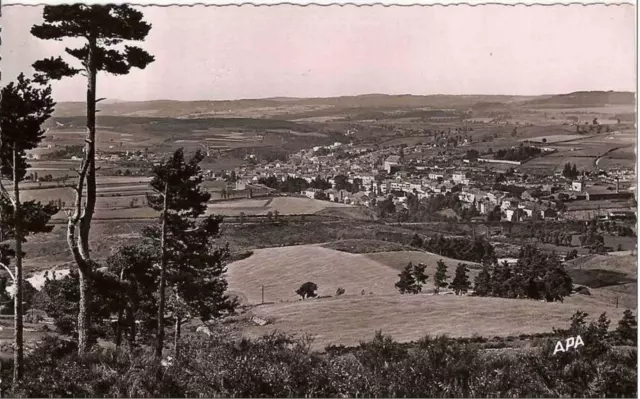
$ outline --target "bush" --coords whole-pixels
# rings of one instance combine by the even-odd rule
[[[634,347],[624,351],[614,350],[608,345],[599,345],[591,351],[585,347],[552,355],[557,338],[547,334],[521,335],[539,340],[536,351],[491,351],[486,349],[503,348],[516,337],[486,341],[483,337],[455,338],[427,336],[415,343],[400,343],[378,331],[372,339],[354,347],[328,346],[323,354],[311,350],[311,340],[307,337],[296,338],[282,333],[276,333],[256,339],[232,338],[223,325],[218,329],[213,328],[211,336],[191,335],[185,337],[180,355],[164,367],[146,350],[136,350],[130,353],[119,350],[94,350],[81,359],[76,356],[76,343],[48,337],[27,358],[24,383],[13,391],[13,396],[172,397],[383,397],[635,397],[637,389],[637,351]],[[611,337],[606,330],[609,321],[604,315],[587,326],[584,313],[576,313],[568,329],[554,332],[574,336],[579,332],[586,342],[609,341]],[[2,381],[10,381],[10,363],[2,364]],[[632,323],[628,315],[622,327]]]
[[[300,296],[301,296],[303,300],[309,298],[316,297],[317,293],[316,292],[318,288],[316,284],[312,282],[307,282],[303,284],[294,292]]]
[[[344,288],[340,287],[336,290],[336,296],[338,296],[342,295],[346,292]]]

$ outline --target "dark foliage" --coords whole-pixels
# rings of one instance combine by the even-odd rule
[[[494,265],[491,272],[486,264],[476,281],[476,295],[483,296],[493,296],[511,298],[526,298],[550,301],[561,301],[572,292],[573,281],[555,253],[549,254],[544,253],[534,246],[528,245],[521,248],[518,261],[515,265],[510,265],[506,262]]]
[[[465,294],[469,289],[471,285],[468,278],[468,266],[463,263],[459,263],[456,268],[455,275],[453,280],[449,286],[455,293],[457,295]]]
[[[435,235],[424,241],[424,249],[430,252],[436,253],[443,256],[461,260],[480,263],[486,260],[492,261],[495,259],[494,248],[489,242],[480,237],[472,239],[461,237],[446,237],[443,235]]]
[[[522,147],[507,149],[501,149],[495,152],[494,157],[495,159],[513,161],[525,161],[530,159],[540,154],[541,150],[537,147],[525,146],[520,146]]]
[[[225,329],[214,330],[211,337],[191,336],[185,338],[180,355],[162,365],[148,353],[139,349],[133,351],[95,350],[78,359],[74,342],[47,337],[28,358],[24,383],[13,388],[13,396],[44,397],[166,397],[481,397],[635,397],[637,388],[637,349],[619,351],[611,345],[615,334],[607,331],[609,321],[605,315],[587,325],[584,313],[578,312],[572,318],[569,329],[519,338],[537,340],[541,343],[530,351],[515,350],[510,353],[482,350],[489,341],[482,337],[463,338],[427,337],[413,343],[400,343],[378,331],[371,340],[354,347],[330,347],[323,353],[312,351],[308,337],[295,338],[278,332],[255,340],[231,338]],[[586,345],[570,351],[553,354],[556,341],[580,334]]]
[[[399,280],[395,285],[396,289],[402,294],[408,293],[417,294],[422,291],[422,287],[426,282],[429,276],[425,274],[426,265],[421,263],[415,265],[410,261],[405,268],[398,274]]]
[[[315,283],[311,282],[307,282],[303,284],[295,291],[304,301],[304,299],[316,297],[317,295],[316,290],[317,292],[318,287]]]

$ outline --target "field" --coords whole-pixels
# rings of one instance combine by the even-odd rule
[[[277,212],[281,215],[315,214],[325,209],[336,208],[351,208],[354,206],[344,204],[299,197],[274,197],[267,199],[244,199],[214,203],[208,205],[208,212],[222,215],[237,216],[242,212],[247,215],[265,215],[269,212],[273,213]]]
[[[563,303],[548,303],[536,301],[442,295],[419,294],[415,295],[371,295],[331,298],[265,305],[252,309],[254,314],[273,323],[262,327],[254,326],[244,332],[253,337],[277,330],[298,334],[309,334],[315,337],[313,346],[320,350],[330,344],[357,345],[360,341],[371,339],[377,330],[392,335],[394,339],[404,342],[414,341],[427,335],[446,334],[453,337],[469,337],[475,334],[487,337],[549,332],[553,327],[565,327],[569,322],[570,317],[578,308],[589,313],[591,321],[604,311],[614,320],[620,319],[623,310],[580,296],[570,298]]]
[[[569,270],[577,284],[588,285],[591,295],[574,294],[561,303],[548,303],[540,301],[456,296],[444,289],[440,295],[433,295],[433,277],[438,259],[444,259],[450,278],[458,261],[426,252],[395,249],[390,252],[358,254],[337,251],[326,247],[340,248],[336,243],[260,249],[249,257],[228,265],[229,289],[246,304],[261,304],[264,286],[264,304],[251,308],[250,313],[270,322],[265,326],[249,326],[243,332],[251,337],[277,330],[316,336],[314,346],[321,348],[329,344],[355,345],[362,340],[371,338],[376,330],[381,330],[401,341],[417,340],[426,334],[447,334],[451,336],[469,336],[476,334],[487,337],[526,334],[550,331],[554,327],[565,326],[573,313],[580,308],[594,317],[605,311],[613,319],[618,319],[625,307],[634,307],[635,293],[630,292],[637,278],[633,256],[601,257],[592,255],[570,262]],[[426,273],[430,278],[419,295],[400,295],[394,287],[399,272],[409,261],[427,263]],[[317,284],[320,298],[302,300],[293,292],[307,280]],[[479,265],[471,264],[469,276],[472,282],[479,270]],[[351,249],[367,240],[352,240],[345,243],[346,249]],[[334,293],[338,287],[345,288],[345,294],[338,296]],[[599,286],[608,279],[615,279],[605,287]],[[612,299],[619,296],[619,309]],[[371,249],[359,247],[359,251],[366,252]]]
[[[622,307],[637,308],[637,255],[624,255],[620,256],[592,254],[567,262],[567,268],[575,283],[588,286],[592,297],[604,303],[613,304],[617,301]]]
[[[264,302],[295,301],[298,296],[294,291],[307,281],[317,283],[319,296],[334,295],[337,289],[341,287],[345,289],[347,295],[359,294],[364,289],[366,293],[391,294],[395,292],[396,271],[362,255],[350,254],[312,245],[298,246],[255,250],[251,257],[233,263],[228,266],[229,289],[243,298],[247,303],[256,304],[261,303],[261,287],[264,286]]]

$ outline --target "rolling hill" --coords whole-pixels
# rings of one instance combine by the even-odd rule
[[[160,118],[195,118],[218,117],[248,113],[270,117],[279,115],[284,119],[293,119],[295,115],[309,113],[330,115],[366,109],[450,109],[465,110],[477,105],[489,104],[496,106],[510,104],[529,105],[533,106],[578,104],[582,106],[598,104],[622,104],[633,103],[633,93],[603,92],[580,92],[553,96],[471,95],[399,95],[373,94],[320,98],[295,98],[279,97],[259,99],[246,99],[219,101],[188,101],[166,100],[140,101],[108,101],[100,104],[101,116],[155,117]],[[60,118],[64,117],[83,116],[85,112],[84,102],[62,102],[57,104],[54,116]]]
[[[445,334],[454,337],[470,337],[476,334],[486,337],[503,336],[549,332],[555,327],[567,327],[572,314],[579,309],[587,312],[591,321],[604,312],[613,320],[620,320],[623,310],[604,305],[588,297],[578,296],[569,298],[563,303],[547,303],[538,301],[472,297],[465,296],[420,294],[416,295],[380,295],[350,296],[263,305],[252,309],[253,315],[272,321],[267,326],[249,326],[244,333],[254,337],[277,330],[301,335],[308,334],[314,337],[313,346],[319,350],[330,344],[356,345],[361,341],[371,339],[378,329],[401,342],[415,341],[427,335]]]
[[[548,107],[549,108],[561,107],[574,108],[597,107],[602,107],[614,105],[635,105],[635,94],[632,92],[596,91],[581,91],[565,94],[547,96],[526,101],[519,105],[542,108]]]

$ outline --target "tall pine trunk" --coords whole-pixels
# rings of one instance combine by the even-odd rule
[[[22,242],[21,209],[18,174],[16,168],[18,157],[14,142],[13,155],[13,179],[15,203],[14,208],[15,238],[15,270],[14,275],[15,279],[14,284],[15,289],[14,302],[14,342],[15,346],[14,357],[14,368],[13,379],[15,383],[22,379],[23,371],[23,358],[24,354],[23,341],[23,313],[22,256]]]
[[[80,289],[80,296],[78,318],[78,353],[85,353],[89,347],[88,337],[90,326],[90,320],[89,305],[91,301],[91,293],[89,287],[91,275],[91,266],[89,248],[89,235],[93,213],[95,209],[96,198],[95,151],[96,131],[95,127],[96,103],[96,71],[94,53],[96,44],[95,39],[91,38],[88,45],[87,68],[87,135],[85,147],[85,155],[88,166],[86,181],[86,204],[80,220],[78,239],[78,247],[83,259],[83,265],[78,265]]]
[[[116,330],[116,334],[115,341],[116,348],[120,347],[122,342],[123,322],[123,310],[121,307],[118,311]]]
[[[165,182],[163,205],[162,219],[161,228],[161,253],[160,266],[159,287],[158,291],[159,301],[157,321],[158,327],[156,349],[155,354],[157,358],[161,358],[163,349],[164,339],[164,324],[165,302],[165,288],[166,284],[165,280],[166,260],[166,246],[167,224],[168,188],[169,183],[167,178]]]
[[[174,355],[176,359],[178,358],[179,354],[179,346],[181,334],[181,327],[182,321],[180,316],[176,317],[175,325],[174,338]]]
[[[129,333],[127,338],[129,351],[132,352],[136,344],[136,333],[137,335],[136,326],[136,321],[135,319],[136,309],[133,305],[132,307],[127,309],[127,315],[126,319],[129,325]]]

